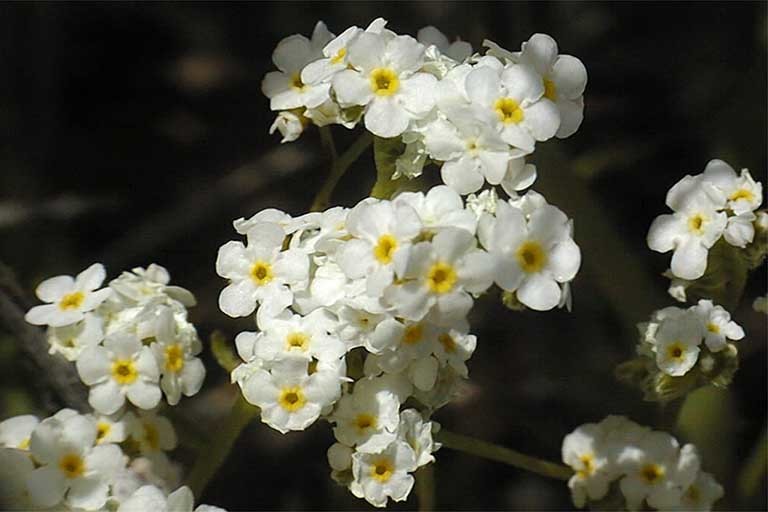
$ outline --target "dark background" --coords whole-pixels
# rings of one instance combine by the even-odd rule
[[[541,177],[534,187],[573,217],[584,263],[574,286],[574,312],[512,313],[490,299],[478,304],[472,318],[479,341],[463,396],[436,415],[444,427],[550,459],[558,459],[562,437],[584,421],[598,421],[609,413],[625,414],[642,423],[672,430],[670,414],[614,380],[613,367],[634,354],[635,326],[655,309],[674,303],[665,293],[668,281],[660,276],[671,256],[652,253],[644,243],[652,219],[665,211],[665,191],[685,174],[698,174],[711,158],[720,157],[766,184],[766,3],[313,3],[154,3],[2,4],[0,13],[0,257],[31,296],[37,283],[48,276],[77,273],[95,260],[105,263],[110,279],[124,269],[156,262],[169,268],[173,281],[194,291],[200,303],[190,314],[204,340],[216,328],[231,336],[253,324],[230,319],[217,309],[217,295],[225,283],[213,271],[217,247],[235,237],[231,220],[273,206],[297,215],[305,212],[328,169],[315,129],[287,146],[267,133],[273,117],[259,86],[278,40],[293,33],[309,34],[319,18],[335,33],[382,15],[396,32],[412,34],[429,23],[478,47],[486,37],[514,51],[536,31],[556,38],[562,52],[580,57],[589,71],[584,124],[573,138],[540,144],[534,157]],[[256,421],[245,431],[228,462],[200,500],[232,509],[366,509],[367,505],[330,481],[324,452],[334,439],[326,423],[284,437]],[[765,508],[765,485],[752,499],[737,497],[735,480],[766,423],[766,318],[750,309],[754,297],[765,292],[765,267],[752,276],[742,304],[731,313],[749,334],[741,344],[742,366],[730,391],[704,396],[712,405],[691,430],[675,430],[681,440],[698,440],[705,468],[716,472],[728,495],[721,508]],[[566,485],[485,460],[443,450],[436,466],[437,506],[446,509],[570,509]],[[0,418],[32,411],[45,413],[27,385],[35,376],[17,364],[16,339],[0,327]],[[225,413],[235,391],[205,351],[209,373],[204,391],[177,409],[216,441],[215,419]],[[366,195],[374,176],[371,154],[366,154],[341,183],[334,203],[350,206]],[[354,138],[341,127],[333,128],[341,149]],[[194,453],[183,445],[174,457],[189,462]],[[415,492],[404,507],[416,507]]]

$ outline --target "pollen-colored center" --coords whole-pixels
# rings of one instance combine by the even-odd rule
[[[165,369],[170,372],[177,373],[183,369],[184,365],[184,353],[181,344],[174,344],[165,348],[164,352],[165,358]]]
[[[346,55],[347,51],[345,47],[343,47],[339,49],[339,50],[330,60],[331,65],[332,64],[338,64],[342,62]]]
[[[456,343],[452,336],[447,333],[439,334],[438,341],[442,346],[446,353],[452,353],[456,351]]]
[[[708,331],[715,334],[719,334],[720,332],[720,327],[712,322],[708,322],[706,327]]]
[[[665,472],[663,468],[656,464],[646,464],[641,470],[641,476],[646,483],[650,484],[654,484],[660,481],[663,477]]]
[[[729,196],[729,200],[734,201],[741,200],[739,199],[744,199],[750,202],[754,201],[754,193],[747,189],[742,189],[737,190]]]
[[[302,81],[299,73],[297,72],[291,76],[291,87],[295,90],[299,91],[303,91],[305,87],[305,85]]]
[[[309,346],[310,337],[306,334],[302,332],[290,332],[286,337],[286,349],[289,351],[294,350],[299,350],[303,352],[306,352]]]
[[[373,415],[365,413],[361,413],[356,416],[354,420],[354,424],[356,428],[360,433],[364,433],[367,429],[375,429],[377,425],[377,419]]]
[[[553,81],[546,78],[543,79],[544,93],[544,97],[554,102],[557,100],[557,92],[556,87]]]
[[[72,479],[79,477],[85,472],[85,467],[83,459],[77,454],[69,453],[62,456],[59,461],[59,468],[67,478]]]
[[[678,341],[670,345],[667,349],[667,353],[670,359],[675,360],[679,362],[683,359],[684,351],[684,347],[682,343]]]
[[[117,360],[112,363],[111,372],[112,377],[118,384],[125,385],[133,383],[138,378],[138,372],[132,359],[123,359],[121,360]]]
[[[533,241],[527,241],[520,245],[516,252],[516,256],[518,263],[523,271],[527,273],[535,273],[541,271],[547,261],[547,257],[545,252],[540,243]]]
[[[457,274],[453,266],[445,262],[435,262],[430,268],[427,274],[427,284],[429,289],[434,293],[442,294],[451,291],[456,283],[458,278]]]
[[[96,442],[97,444],[101,443],[109,434],[111,430],[111,425],[105,422],[97,422]]]
[[[262,260],[258,260],[251,265],[250,276],[254,283],[260,286],[268,284],[274,278],[272,267],[268,262]]]
[[[20,450],[28,450],[29,448],[30,443],[31,439],[30,437],[26,437],[18,444],[17,448]]]
[[[286,387],[281,390],[278,400],[279,405],[285,410],[289,412],[294,412],[299,410],[305,406],[306,402],[305,396],[301,387],[297,386],[290,387]]]
[[[696,234],[700,235],[704,232],[703,227],[707,219],[701,214],[698,213],[688,218],[688,227],[690,231]]]
[[[381,483],[387,482],[391,477],[394,471],[394,466],[392,462],[389,458],[380,458],[375,461],[372,465],[371,470],[371,475],[373,478]]]
[[[79,291],[64,295],[59,302],[59,308],[62,310],[67,310],[76,309],[80,307],[84,301],[86,295]]]
[[[383,96],[388,96],[392,95],[398,91],[400,84],[396,73],[391,68],[375,68],[370,75],[370,85],[371,89],[376,95]]]
[[[143,425],[144,431],[144,437],[145,441],[149,446],[153,450],[158,450],[160,441],[159,437],[159,433],[157,429],[153,424],[145,422]]]
[[[506,124],[517,124],[523,121],[524,117],[524,113],[518,102],[511,98],[504,97],[498,99],[495,103],[493,107],[502,122]]]
[[[581,463],[582,467],[576,471],[577,475],[582,478],[587,478],[592,475],[595,471],[595,467],[594,458],[592,454],[583,454],[579,459]]]
[[[390,264],[398,247],[398,241],[390,234],[384,234],[379,237],[376,245],[373,250],[373,253],[376,260],[383,265]]]
[[[407,327],[406,328],[403,335],[402,342],[409,345],[413,345],[421,341],[423,337],[423,329],[421,324],[414,324]]]

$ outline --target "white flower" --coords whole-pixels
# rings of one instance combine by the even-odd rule
[[[164,492],[154,485],[146,485],[139,488],[117,507],[117,512],[144,512],[148,511],[159,512],[193,512],[193,507],[195,512],[224,512],[224,510],[218,507],[206,505],[200,505],[194,509],[194,497],[191,491],[188,487],[184,486],[166,496]]]
[[[665,373],[672,376],[681,376],[687,373],[696,363],[700,350],[699,346],[702,340],[702,330],[696,317],[687,312],[677,317],[667,319],[660,324],[655,336],[655,343],[656,361],[659,368]]]
[[[542,77],[544,90],[544,97],[555,103],[559,111],[560,117],[560,125],[556,134],[559,139],[568,137],[577,131],[583,119],[583,95],[587,80],[587,71],[583,64],[578,58],[568,55],[558,55],[558,47],[554,39],[545,34],[535,34],[527,42],[522,43],[522,50],[518,57],[520,63],[530,66]]]
[[[339,266],[350,279],[360,279],[366,277],[367,293],[372,296],[379,296],[382,290],[393,281],[395,274],[400,275],[407,260],[412,240],[422,231],[418,215],[411,206],[403,203],[364,201],[354,207],[349,213],[346,223],[347,230],[354,238],[340,247],[336,255]]]
[[[282,433],[292,430],[303,430],[316,421],[323,408],[337,400],[340,393],[340,380],[338,374],[330,371],[317,371],[309,376],[307,361],[300,357],[288,357],[274,363],[270,373],[263,369],[255,369],[241,384],[244,397],[248,402],[261,408],[261,417],[263,422]]]
[[[111,416],[98,414],[98,415],[89,414],[84,416],[92,420],[96,425],[96,445],[102,444],[117,443],[123,442],[128,436],[128,430],[126,419],[131,414],[121,414],[119,413]]]
[[[724,196],[711,185],[699,177],[686,176],[669,190],[665,203],[676,213],[658,216],[653,222],[646,237],[650,249],[659,252],[674,251],[671,263],[671,270],[675,276],[690,280],[697,279],[703,275],[706,269],[708,251],[721,236],[726,226],[727,218],[726,214],[718,211],[723,206]]]
[[[30,445],[31,454],[40,466],[28,475],[27,486],[31,501],[38,507],[52,507],[64,500],[67,505],[74,508],[89,510],[99,509],[105,505],[109,489],[110,477],[125,466],[125,459],[119,447],[113,444],[94,446],[96,438],[96,427],[93,421],[83,416],[77,415],[62,421],[51,419],[45,420],[38,425],[32,434]]]
[[[164,267],[153,263],[146,268],[136,267],[130,272],[124,272],[117,278],[112,280],[109,285],[122,299],[138,304],[145,304],[161,297],[165,302],[169,298],[178,302],[187,307],[193,307],[196,303],[194,295],[183,287],[169,285],[170,275]]]
[[[492,185],[499,185],[506,174],[508,162],[513,155],[508,144],[500,136],[495,127],[495,120],[490,112],[476,111],[461,109],[449,114],[448,119],[439,119],[429,124],[425,131],[425,146],[433,158],[444,162],[441,168],[441,176],[444,183],[461,194],[467,194],[478,191],[486,181]]]
[[[279,317],[271,320],[265,325],[261,326],[264,334],[255,345],[255,352],[258,357],[270,361],[288,356],[294,356],[309,360],[329,361],[341,358],[346,352],[346,345],[336,337],[329,334],[335,325],[335,317],[323,308],[317,309],[306,316],[294,315],[290,317]],[[243,335],[252,333],[242,333],[238,337]]]
[[[397,440],[393,442],[384,450],[376,454],[357,452],[352,455],[352,470],[354,478],[354,484],[349,488],[356,496],[361,497],[376,507],[386,507],[388,497],[396,501],[402,501],[406,499],[414,483],[414,478],[409,473],[417,469],[415,455],[411,447],[405,442]]]
[[[693,308],[701,323],[705,343],[712,352],[717,352],[723,349],[726,345],[726,339],[737,340],[744,338],[745,334],[741,326],[731,320],[730,314],[721,306],[715,306],[711,300],[701,300]]]
[[[506,172],[501,182],[502,189],[512,198],[517,198],[519,192],[533,185],[537,177],[536,166],[530,163],[526,163],[525,158],[521,157],[511,159],[508,164]]]
[[[418,72],[424,61],[424,46],[409,36],[389,36],[364,32],[359,34],[349,46],[347,57],[350,69],[344,70],[333,76],[333,89],[342,108],[356,105],[365,106],[364,122],[367,129],[375,135],[386,138],[398,136],[404,132],[412,120],[425,117],[434,107],[433,90],[437,81],[434,76]]]
[[[343,396],[338,403],[330,421],[335,423],[334,434],[337,440],[348,446],[355,447],[358,452],[373,453],[381,451],[395,439],[399,423],[399,407],[410,393],[409,385],[403,381],[400,376],[388,376],[358,379],[352,393]]]
[[[477,341],[476,336],[467,333],[462,329],[449,328],[451,329],[442,329],[437,336],[437,343],[433,345],[433,352],[438,362],[443,366],[451,366],[459,376],[466,378],[469,374],[465,363],[470,358],[476,347]]]
[[[488,66],[478,66],[467,75],[465,83],[466,93],[473,104],[495,115],[495,127],[504,141],[527,153],[533,152],[536,141],[545,141],[555,135],[560,124],[560,117],[557,106],[544,96],[544,86],[540,76],[530,67],[517,64],[509,64],[500,71]]]
[[[438,185],[429,189],[426,194],[422,192],[404,192],[397,195],[393,201],[396,204],[403,202],[411,206],[417,213],[422,224],[422,235],[433,235],[442,229],[453,227],[463,229],[474,234],[477,222],[477,217],[465,209],[461,198],[458,193],[448,186]]]
[[[201,360],[195,356],[202,350],[196,336],[191,340],[178,335],[176,331],[176,322],[172,310],[168,307],[163,307],[156,319],[156,331],[155,338],[156,342],[150,345],[161,373],[160,385],[170,405],[176,405],[179,401],[181,395],[188,396],[193,396],[200,390],[205,376],[205,368]]]
[[[22,450],[28,450],[31,436],[34,429],[39,423],[39,419],[33,415],[19,415],[0,422],[0,447],[5,448],[12,448]]]
[[[85,384],[91,387],[89,394],[89,404],[102,414],[112,414],[124,405],[126,396],[131,403],[142,409],[154,408],[162,397],[158,386],[159,372],[155,359],[149,347],[144,347],[135,335],[125,332],[118,332],[106,338],[103,346],[90,347],[83,351],[76,364],[79,375]]]
[[[626,475],[620,480],[620,489],[626,499],[628,510],[640,510],[644,499],[652,507],[662,510],[670,508],[680,501],[682,490],[689,487],[694,482],[700,466],[700,461],[693,445],[686,445],[680,450],[677,440],[665,432],[648,432],[635,447],[629,446],[618,456],[618,462]]]
[[[431,242],[421,242],[413,246],[405,269],[401,276],[402,280],[385,290],[385,298],[401,316],[407,319],[417,321],[425,317],[431,311],[434,323],[443,324],[464,318],[474,302],[469,294],[484,292],[490,286],[493,277],[492,259],[486,252],[477,248],[474,236],[469,232],[462,229],[446,228],[435,235]]]
[[[294,110],[287,110],[279,112],[269,129],[269,135],[273,134],[278,130],[282,136],[281,143],[293,142],[299,138],[303,132],[307,123],[305,116],[301,113]]]
[[[433,452],[439,448],[440,444],[433,441],[432,434],[433,424],[429,421],[425,421],[421,414],[416,409],[405,409],[400,414],[400,424],[398,430],[398,434],[399,438],[407,442],[414,452],[417,468],[434,461]]]
[[[173,450],[177,444],[177,437],[175,431],[171,422],[166,418],[157,414],[153,411],[137,411],[137,414],[127,413],[123,419],[126,424],[128,432],[133,442],[135,442],[140,453],[144,455],[150,455],[160,452]]]
[[[360,346],[365,346],[368,351],[373,352],[376,350],[372,344],[372,336],[378,324],[389,316],[383,314],[373,313],[361,308],[356,308],[344,305],[339,308],[337,313],[338,317],[337,330],[339,337],[346,343],[348,350]]]
[[[672,506],[671,510],[692,511],[708,511],[712,509],[714,502],[720,499],[724,494],[723,488],[714,478],[711,474],[701,471],[698,475],[696,479],[683,493],[679,503]]]
[[[580,250],[571,237],[570,223],[564,213],[554,206],[545,205],[533,211],[527,221],[522,212],[508,203],[498,202],[495,219],[488,216],[481,219],[480,240],[489,251],[494,260],[495,270],[495,282],[504,290],[516,293],[519,300],[528,307],[542,311],[551,309],[560,303],[562,294],[559,283],[566,283],[574,278],[580,266],[581,258]]]
[[[292,303],[293,299],[292,285],[303,289],[308,277],[308,260],[306,254],[297,250],[281,251],[286,232],[278,224],[265,222],[254,225],[248,232],[248,242],[247,247],[238,241],[229,241],[219,249],[216,265],[217,273],[222,277],[229,279],[230,283],[219,295],[219,308],[230,317],[249,316],[256,308],[257,304],[262,304],[258,313],[271,317],[275,316]]]
[[[50,345],[49,354],[60,353],[69,361],[75,361],[85,348],[98,345],[104,339],[103,324],[102,317],[91,313],[86,313],[84,317],[80,322],[61,327],[50,327],[48,330],[48,341]]]
[[[102,264],[97,263],[92,265],[73,278],[67,275],[57,276],[43,281],[36,289],[36,294],[39,299],[50,304],[35,306],[26,313],[25,320],[33,325],[48,325],[54,327],[66,326],[80,321],[84,318],[84,314],[96,308],[111,295],[111,290],[107,288],[98,290],[105,277],[105,270]]]
[[[562,461],[574,470],[574,475],[569,479],[568,484],[574,505],[579,508],[583,508],[588,500],[598,500],[604,497],[608,490],[610,482],[614,477],[612,467],[603,446],[604,432],[600,425],[589,423],[579,427],[564,438],[562,446]]]
[[[747,169],[742,169],[741,175],[737,176],[733,168],[723,160],[713,159],[707,165],[703,173],[703,179],[709,182],[721,190],[727,200],[726,207],[736,215],[756,210],[762,203],[762,184],[754,180]]]
[[[274,71],[267,74],[262,83],[262,91],[270,100],[270,109],[275,110],[285,110],[306,107],[310,108],[318,106],[328,99],[330,87],[328,83],[305,84],[302,80],[301,73],[304,66],[322,56],[321,49],[334,37],[321,21],[316,24],[311,41],[302,35],[297,34],[287,37],[279,42],[272,55],[273,62],[279,71]]]

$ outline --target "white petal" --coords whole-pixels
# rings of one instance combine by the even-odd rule
[[[561,55],[556,61],[551,74],[550,79],[555,83],[557,96],[573,100],[582,96],[587,83],[587,71],[584,65],[578,58],[568,55]]]
[[[582,97],[575,100],[558,100],[556,104],[560,115],[560,125],[555,135],[559,138],[566,138],[574,134],[580,126],[583,120],[584,101]]]
[[[573,240],[569,238],[555,245],[550,252],[548,256],[548,270],[552,273],[555,280],[561,283],[569,281],[573,279],[580,268],[581,258],[580,249]]]
[[[650,249],[662,253],[667,252],[675,248],[677,244],[686,233],[686,226],[684,220],[678,215],[666,214],[656,217],[650,227],[647,237],[647,242]]]
[[[488,67],[476,67],[466,76],[465,83],[465,87],[470,100],[484,106],[491,106],[494,101],[501,97],[501,82],[498,74],[495,70]]]
[[[707,264],[708,251],[697,238],[689,238],[675,248],[671,262],[671,269],[674,275],[681,278],[689,280],[695,280],[702,276],[706,270]]]
[[[279,42],[272,55],[272,59],[277,68],[284,72],[291,73],[300,70],[307,62],[311,58],[312,50],[309,40],[303,35],[296,34],[287,37]]]
[[[385,39],[379,35],[365,32],[358,35],[348,47],[348,61],[355,67],[363,70],[368,71],[380,66],[382,57],[385,51]]]
[[[376,97],[372,100],[365,114],[364,119],[366,128],[375,135],[385,138],[391,138],[402,134],[408,126],[410,120],[410,116],[405,109],[392,99]]]
[[[337,99],[342,107],[346,107],[356,105],[365,105],[370,102],[373,95],[369,81],[358,72],[351,70],[345,70],[334,75],[332,83]]]
[[[100,287],[106,276],[106,272],[104,266],[99,263],[95,263],[77,275],[75,281],[75,285],[78,290],[89,291],[95,290]]]
[[[65,477],[62,472],[53,466],[46,466],[33,470],[27,477],[26,483],[30,498],[33,504],[43,508],[52,507],[60,503],[67,488],[67,483]]]
[[[239,281],[241,282],[231,284],[222,291],[219,297],[219,309],[230,317],[241,317],[250,315],[256,309],[256,300],[254,296],[254,285],[249,281]]]
[[[530,39],[522,44],[522,50],[520,56],[520,60],[525,63],[534,68],[539,74],[544,75],[549,72],[556,60],[558,55],[558,49],[556,41],[550,36],[546,34],[538,33],[531,36]]]
[[[219,276],[230,279],[242,279],[247,277],[250,263],[246,254],[244,245],[240,242],[236,241],[229,241],[219,248],[216,264],[216,271]]]
[[[517,291],[517,298],[524,304],[534,310],[543,311],[549,310],[558,305],[561,296],[561,292],[560,288],[555,280],[540,274],[534,274],[528,276]]]
[[[477,163],[474,159],[468,156],[463,156],[457,160],[446,162],[441,166],[441,177],[444,183],[460,194],[464,195],[472,193],[480,189],[484,182],[483,176],[479,171]]]
[[[170,512],[176,511],[181,512],[191,512],[194,506],[194,497],[189,487],[183,486],[168,495],[167,502],[167,510]]]
[[[415,72],[422,66],[424,59],[424,53],[425,47],[411,36],[405,35],[400,35],[392,39],[387,43],[384,56],[386,63],[398,71],[403,72]]]
[[[121,391],[119,386],[114,380],[110,379],[100,384],[98,384],[90,388],[88,403],[97,411],[103,414],[112,414],[118,411],[124,404],[125,398]]]
[[[35,293],[40,300],[50,303],[58,301],[62,296],[75,290],[75,280],[70,276],[63,275],[50,278],[40,283],[36,289]]]
[[[542,99],[534,104],[524,109],[524,118],[523,123],[537,141],[546,141],[555,135],[560,125],[560,114],[556,105],[547,99]]]
[[[99,509],[105,505],[109,488],[108,484],[97,476],[85,478],[78,478],[73,481],[67,496],[67,503],[74,508],[88,510],[95,510]]]
[[[426,73],[417,73],[410,78],[401,80],[398,95],[399,99],[406,110],[418,117],[422,117],[431,111],[435,103],[434,93],[436,88],[437,80],[434,76]]]
[[[110,374],[111,360],[106,349],[100,346],[96,346],[85,349],[81,354],[76,362],[76,367],[81,380],[87,385],[92,385],[104,379]]]
[[[544,87],[541,77],[532,68],[522,65],[510,65],[504,69],[501,76],[501,80],[506,90],[506,95],[521,104],[524,100],[531,102],[535,102],[544,95]]]

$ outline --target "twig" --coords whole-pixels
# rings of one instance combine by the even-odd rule
[[[340,156],[332,161],[331,169],[328,177],[315,197],[310,209],[312,211],[323,211],[328,207],[333,192],[339,181],[349,168],[372,143],[372,138],[369,132],[366,131]]]
[[[418,498],[418,510],[421,512],[427,512],[435,509],[435,489],[434,462],[422,467],[415,473],[416,483],[416,491]]]

